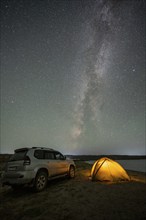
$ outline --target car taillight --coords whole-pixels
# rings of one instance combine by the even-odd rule
[[[22,164],[26,165],[30,165],[31,161],[29,157],[27,155],[24,159],[24,163]]]

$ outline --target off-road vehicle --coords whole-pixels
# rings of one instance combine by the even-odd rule
[[[66,159],[66,157],[64,156],[59,152],[55,150],[50,148],[38,147],[34,147],[30,148],[24,148],[16,149],[14,155],[12,155],[5,168],[5,170],[2,177],[2,184],[5,185],[9,185],[13,187],[11,188],[17,188],[24,185],[29,184],[33,186],[36,191],[40,191],[44,190],[47,184],[48,179],[57,178],[66,175],[70,178],[74,178],[75,176],[75,164],[73,160]]]

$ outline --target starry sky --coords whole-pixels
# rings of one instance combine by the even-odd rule
[[[12,153],[14,149],[22,147],[41,146],[55,148],[65,154],[117,154],[142,155],[146,154],[145,139],[145,22],[145,1],[140,0],[38,0],[1,0],[1,48],[0,52],[1,86],[1,153]]]

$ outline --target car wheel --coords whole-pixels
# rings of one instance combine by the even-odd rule
[[[34,187],[35,191],[39,192],[44,190],[46,188],[47,184],[47,179],[48,181],[47,174],[47,173],[43,171],[39,171],[36,176],[34,184]]]
[[[75,170],[74,166],[70,166],[69,172],[68,175],[69,178],[74,178],[75,176]]]

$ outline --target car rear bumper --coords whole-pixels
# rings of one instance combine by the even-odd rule
[[[14,185],[14,184],[18,185],[22,185],[31,183],[34,178],[35,178],[35,174],[34,171],[28,171],[30,172],[26,171],[28,172],[23,171],[25,172],[7,172],[3,174],[2,179],[2,183],[3,187],[5,185]]]

